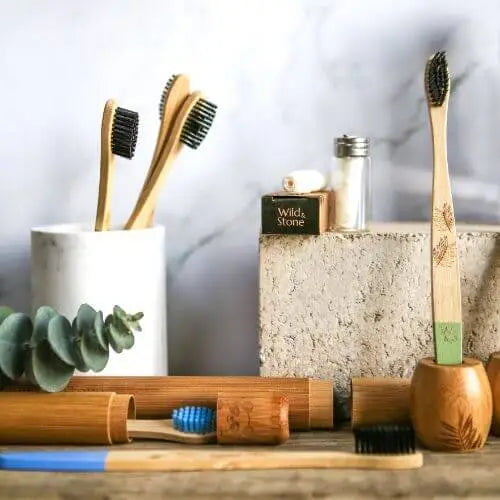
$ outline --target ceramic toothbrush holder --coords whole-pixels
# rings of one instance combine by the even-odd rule
[[[426,358],[419,361],[412,379],[410,389],[410,410],[412,423],[420,443],[427,448],[434,451],[466,452],[482,448],[487,439],[491,423],[492,413],[492,396],[485,368],[481,361],[471,358],[464,358],[461,365],[439,365],[431,358]]]
[[[145,315],[141,321],[142,331],[135,334],[135,346],[119,354],[112,352],[107,367],[99,374],[110,375],[167,375],[166,284],[165,229],[160,226],[130,231],[118,230],[95,232],[92,227],[74,224],[59,225],[33,228],[31,232],[31,272],[32,306],[34,311],[42,305],[49,305],[71,320],[76,315],[79,305],[86,302],[96,309],[102,310],[105,316],[111,312],[114,305],[119,305],[132,314],[141,310]]]

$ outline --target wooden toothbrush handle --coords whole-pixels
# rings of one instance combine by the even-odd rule
[[[123,451],[110,451],[107,459],[106,470],[111,471],[193,471],[216,470],[262,470],[285,469],[338,469],[347,468],[360,469],[391,470],[412,469],[422,467],[423,459],[421,452],[404,455],[367,455],[343,452],[327,451],[291,451],[271,450],[255,451],[251,450],[237,451],[217,450],[179,450],[157,451],[153,450]]]
[[[433,133],[434,157],[431,234],[431,273],[433,324],[436,358],[437,364],[462,364],[462,325],[460,275],[457,251],[457,243],[456,228],[447,160],[446,143],[446,127],[447,103],[442,106],[429,108]]]
[[[175,159],[182,149],[181,134],[186,121],[191,111],[196,104],[202,97],[201,92],[194,92],[185,100],[175,119],[166,143],[162,150],[156,166],[145,188],[141,194],[132,214],[126,224],[124,229],[134,229],[147,227],[150,215],[156,204],[161,189]]]
[[[185,75],[181,74],[176,76],[171,86],[168,90],[166,99],[164,105],[157,139],[151,163],[142,188],[141,193],[144,192],[151,177],[157,165],[158,160],[167,137],[171,131],[175,117],[182,104],[189,95],[189,78]],[[149,216],[147,226],[150,227],[152,225],[154,216],[154,206]]]
[[[95,231],[103,231],[108,230],[110,226],[111,204],[115,167],[114,156],[112,152],[111,137],[113,120],[115,112],[117,106],[115,100],[111,99],[106,102],[103,113],[101,129],[100,175],[99,184],[98,201],[95,225]]]

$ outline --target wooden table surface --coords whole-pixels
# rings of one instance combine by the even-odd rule
[[[424,498],[429,497],[486,496],[492,498],[500,498],[500,439],[490,438],[483,451],[467,454],[425,453],[423,469],[407,471],[310,470],[248,471],[157,473],[53,473],[0,471],[0,498],[45,499],[92,499],[97,498],[112,499],[138,498],[142,500],[158,498],[215,498],[219,499],[269,498],[274,496],[284,498],[365,498],[410,496]],[[282,448],[352,450],[352,435],[346,430],[331,432],[296,433]],[[120,449],[173,448],[180,446],[174,444],[142,441],[120,447]],[[25,449],[29,447],[11,447],[7,449]]]

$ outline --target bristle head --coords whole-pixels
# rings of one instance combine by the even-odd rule
[[[168,80],[162,93],[161,99],[159,105],[159,114],[160,120],[163,119],[165,105],[168,95],[169,91],[178,75],[174,74]]]
[[[172,417],[172,421],[174,429],[187,433],[205,434],[215,432],[215,410],[205,407],[185,406],[173,410]]]
[[[355,441],[355,449],[356,453],[367,454],[407,454],[415,452],[415,434],[413,428],[410,424],[394,424],[392,425],[381,425],[361,427],[353,430]]]
[[[130,159],[134,156],[138,135],[139,116],[137,112],[126,109],[117,106],[113,119],[111,139],[111,147],[113,154],[121,156]]]
[[[441,106],[443,103],[449,91],[450,85],[450,80],[448,66],[446,58],[446,52],[442,51],[436,53],[428,60],[425,73],[425,83],[428,100],[431,106]]]
[[[210,128],[215,117],[217,106],[204,99],[199,99],[194,106],[190,113],[184,125],[181,135],[181,142],[193,149],[197,149],[204,139]]]

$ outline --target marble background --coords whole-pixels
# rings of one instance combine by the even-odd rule
[[[98,174],[98,144],[101,108],[106,99],[114,96],[124,106],[141,112],[140,140],[134,162],[119,160],[115,190],[114,221],[119,224],[130,213],[147,168],[156,136],[158,98],[171,73],[184,72],[220,107],[211,133],[198,152],[184,151],[162,193],[156,219],[168,229],[169,360],[171,373],[257,373],[257,337],[259,197],[277,188],[284,173],[297,168],[329,169],[332,138],[345,132],[373,138],[374,208],[376,220],[427,220],[429,209],[431,149],[421,75],[427,56],[439,49],[447,49],[454,82],[449,121],[449,155],[457,218],[462,221],[498,222],[500,218],[500,57],[500,4],[495,0],[458,1],[454,0],[351,0],[347,1],[281,0],[113,0],[84,2],[73,0],[6,0],[0,3],[0,103],[1,115],[0,153],[2,176],[0,183],[0,302],[29,311],[29,230],[33,225],[94,220]]]

